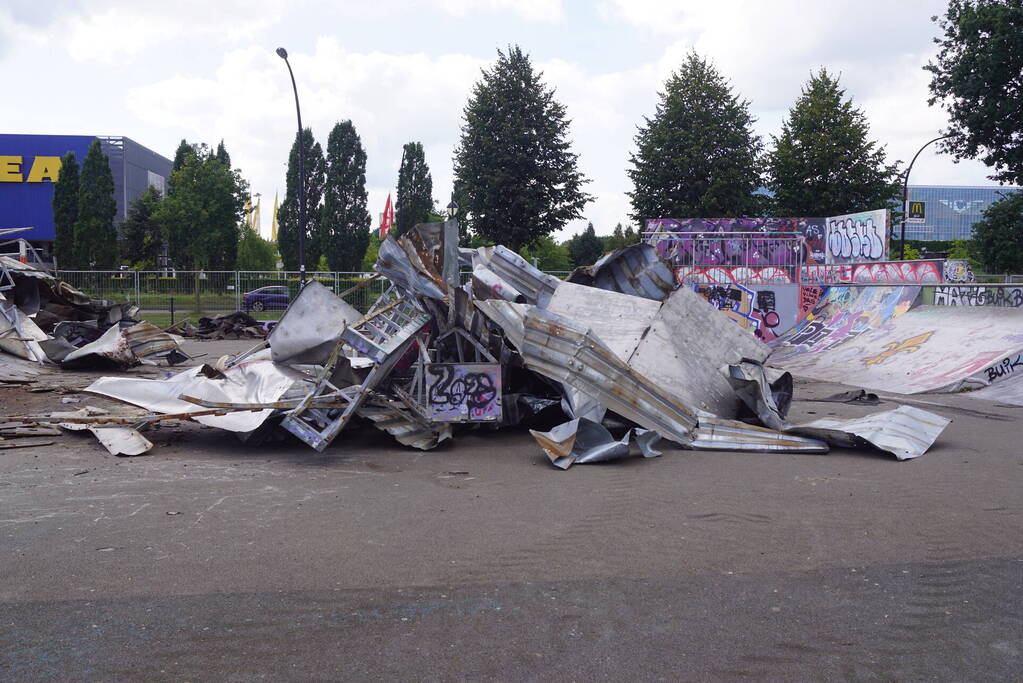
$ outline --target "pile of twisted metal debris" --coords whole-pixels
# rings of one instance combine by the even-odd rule
[[[248,314],[241,311],[219,314],[208,317],[200,317],[197,326],[186,320],[171,326],[165,331],[184,337],[211,340],[236,339],[261,339],[266,337],[267,333],[266,328],[258,321]]]
[[[7,256],[0,256],[0,350],[21,358],[43,364],[57,363],[66,368],[124,368],[160,360],[175,364],[188,358],[179,348],[178,339],[150,324],[133,318],[139,309],[136,305],[92,298],[43,270]]]
[[[160,380],[104,376],[86,391],[146,409],[148,415],[132,418],[87,413],[63,414],[45,420],[92,429],[112,451],[144,453],[149,442],[137,431],[162,420],[187,419],[235,433],[254,444],[284,430],[320,452],[359,417],[408,446],[431,450],[464,424],[514,425],[541,413],[564,412],[565,423],[532,434],[557,468],[620,458],[635,450],[645,457],[656,457],[659,438],[687,449],[742,451],[824,453],[832,446],[870,445],[904,459],[922,455],[949,422],[944,418],[907,406],[852,420],[829,419],[794,425],[785,420],[792,397],[792,376],[762,365],[771,350],[689,289],[675,287],[672,272],[649,245],[639,244],[611,253],[565,282],[544,273],[504,246],[459,249],[455,222],[419,225],[400,238],[389,236],[381,245],[373,279],[385,278],[390,285],[364,315],[316,281],[305,286],[267,338],[249,351]],[[460,273],[472,270],[463,285]]]

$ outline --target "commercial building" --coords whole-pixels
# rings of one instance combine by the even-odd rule
[[[130,204],[151,185],[164,192],[172,166],[171,160],[123,136],[45,135],[0,134],[0,228],[32,227],[30,231],[18,234],[46,250],[51,245],[55,235],[52,207],[53,186],[59,176],[60,160],[66,153],[73,152],[81,166],[92,142],[99,139],[103,152],[107,155],[113,175],[117,208],[115,224],[124,222]]]
[[[1020,190],[1020,188],[1007,186],[967,186],[909,185],[908,190],[908,214],[906,226],[906,240],[955,240],[971,238],[974,224],[982,218],[986,209],[1004,196]],[[902,225],[895,225],[894,229],[899,230]]]

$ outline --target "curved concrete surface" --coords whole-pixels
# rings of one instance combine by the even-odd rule
[[[835,287],[827,292],[813,313],[802,323],[775,342],[775,349],[768,361],[797,375],[827,381],[837,381],[873,389],[902,393],[953,391],[1004,380],[1012,371],[1005,371],[1023,351],[1023,311],[1005,308],[924,306],[912,308],[920,287]]]

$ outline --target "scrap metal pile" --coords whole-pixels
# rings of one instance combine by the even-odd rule
[[[177,339],[151,324],[133,319],[139,308],[132,304],[120,304],[91,297],[44,271],[6,256],[0,256],[0,350],[21,358],[43,364],[57,363],[66,368],[125,368],[144,363],[152,364],[159,360],[174,364],[189,359],[181,350]]]
[[[675,288],[671,271],[648,244],[637,244],[612,253],[565,282],[544,273],[504,246],[459,249],[455,222],[419,225],[401,238],[388,237],[381,245],[374,279],[385,278],[390,285],[364,315],[316,281],[306,285],[265,340],[243,354],[182,371],[164,380],[104,376],[86,391],[146,409],[147,415],[130,418],[82,412],[51,417],[48,421],[92,429],[113,452],[144,452],[149,442],[137,431],[162,420],[187,419],[235,433],[254,444],[287,432],[321,452],[359,418],[408,446],[430,450],[468,425],[513,425],[563,412],[564,424],[532,434],[557,468],[621,458],[635,451],[652,458],[659,438],[687,449],[740,451],[824,453],[832,446],[871,445],[903,459],[922,455],[949,422],[945,418],[905,406],[853,420],[829,419],[794,425],[785,420],[792,397],[792,377],[762,365],[771,350],[688,288]],[[471,279],[462,285],[459,272],[470,269]]]

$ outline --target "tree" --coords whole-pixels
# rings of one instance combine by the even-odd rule
[[[117,205],[114,196],[114,180],[107,156],[103,153],[99,140],[94,140],[90,146],[82,166],[79,184],[78,205],[78,218],[74,233],[74,249],[80,266],[98,269],[112,269],[118,264],[117,232],[113,222],[117,212]]]
[[[399,173],[395,207],[396,213],[397,235],[403,235],[417,223],[429,222],[433,209],[432,178],[426,162],[423,147],[420,142],[410,142],[403,145],[403,155]]]
[[[727,81],[712,64],[691,52],[680,67],[666,82],[653,118],[646,118],[635,138],[637,149],[630,157],[632,168],[627,171],[634,185],[630,196],[633,209],[632,217],[642,225],[645,219],[658,218],[724,217],[756,215],[762,203],[753,193],[761,185],[760,156],[764,145],[751,128],[755,120],[749,113],[749,102],[735,95]]]
[[[231,158],[225,147],[223,140],[221,140],[217,147],[215,155],[216,159],[230,169],[231,167]]]
[[[238,244],[237,265],[238,270],[253,271],[271,271],[275,269],[277,258],[275,246],[273,242],[264,239],[250,226],[243,224],[241,228],[241,236]]]
[[[537,267],[544,271],[565,272],[573,269],[567,246],[558,243],[548,236],[538,238],[518,251],[529,263],[533,263],[535,258]]]
[[[182,139],[176,150],[172,166],[172,171],[180,170],[188,158],[195,156],[196,152],[195,148],[192,144],[188,143],[186,139]]]
[[[900,196],[901,186],[898,163],[887,165],[885,148],[869,140],[869,125],[865,116],[839,86],[839,81],[822,68],[819,73],[812,75],[783,124],[780,137],[772,136],[774,147],[768,156],[768,185],[774,193],[775,214],[785,216],[830,216],[888,207]]]
[[[372,272],[378,257],[381,241],[376,230],[370,232],[368,245],[360,265],[362,272]]]
[[[591,265],[597,261],[604,252],[603,242],[597,237],[592,223],[588,223],[587,227],[582,234],[574,236],[567,244],[568,254],[575,267]]]
[[[78,219],[79,167],[74,152],[69,152],[62,158],[60,171],[55,185],[52,204],[55,228],[55,237],[53,252],[58,267],[65,269],[76,269],[82,265],[74,246],[74,230]]]
[[[155,268],[163,240],[162,231],[155,215],[162,199],[160,191],[151,186],[134,201],[129,208],[126,219],[122,226],[123,249],[126,259],[137,265],[141,265],[147,268]]]
[[[304,192],[306,200],[305,257],[308,270],[312,270],[319,261],[320,249],[317,239],[319,234],[320,206],[323,197],[325,164],[322,148],[314,139],[310,128],[305,128],[301,135],[304,158]],[[299,162],[298,153],[299,135],[297,132],[290,152],[286,177],[286,193],[278,211],[278,248],[285,270],[299,270],[298,238],[299,228]]]
[[[326,181],[324,191],[324,201],[320,223],[320,241],[322,251],[327,258],[330,268],[336,271],[354,271],[359,270],[369,241],[369,228],[372,220],[367,208],[368,194],[365,187],[366,154],[354,126],[349,119],[335,125],[328,138],[326,161]]]
[[[950,0],[946,16],[933,18],[945,35],[934,40],[940,47],[936,60],[923,67],[932,74],[929,104],[942,103],[950,115],[950,127],[942,132],[954,136],[942,143],[943,149],[959,159],[978,158],[995,171],[990,179],[1006,183],[1023,184],[1023,40],[1023,2],[1019,0]]]
[[[167,242],[172,259],[179,268],[199,270],[211,269],[228,270],[234,269],[238,253],[239,225],[243,219],[247,185],[237,173],[225,167],[203,144],[194,157],[187,158],[181,169],[171,172],[171,186],[175,189],[159,205],[154,215],[161,227],[163,239]]]
[[[1016,191],[991,205],[984,211],[984,217],[973,226],[973,240],[978,257],[989,273],[1023,273],[1023,191]]]
[[[577,155],[571,152],[564,106],[554,100],[554,91],[543,84],[540,73],[534,72],[528,56],[517,46],[510,46],[506,54],[499,50],[497,63],[489,71],[484,69],[464,110],[464,122],[454,161],[456,200],[460,208],[459,221],[466,221],[469,229],[483,239],[502,243],[516,251],[529,242],[562,228],[568,220],[580,217],[582,208],[593,198],[581,189],[588,182],[577,169]]]

